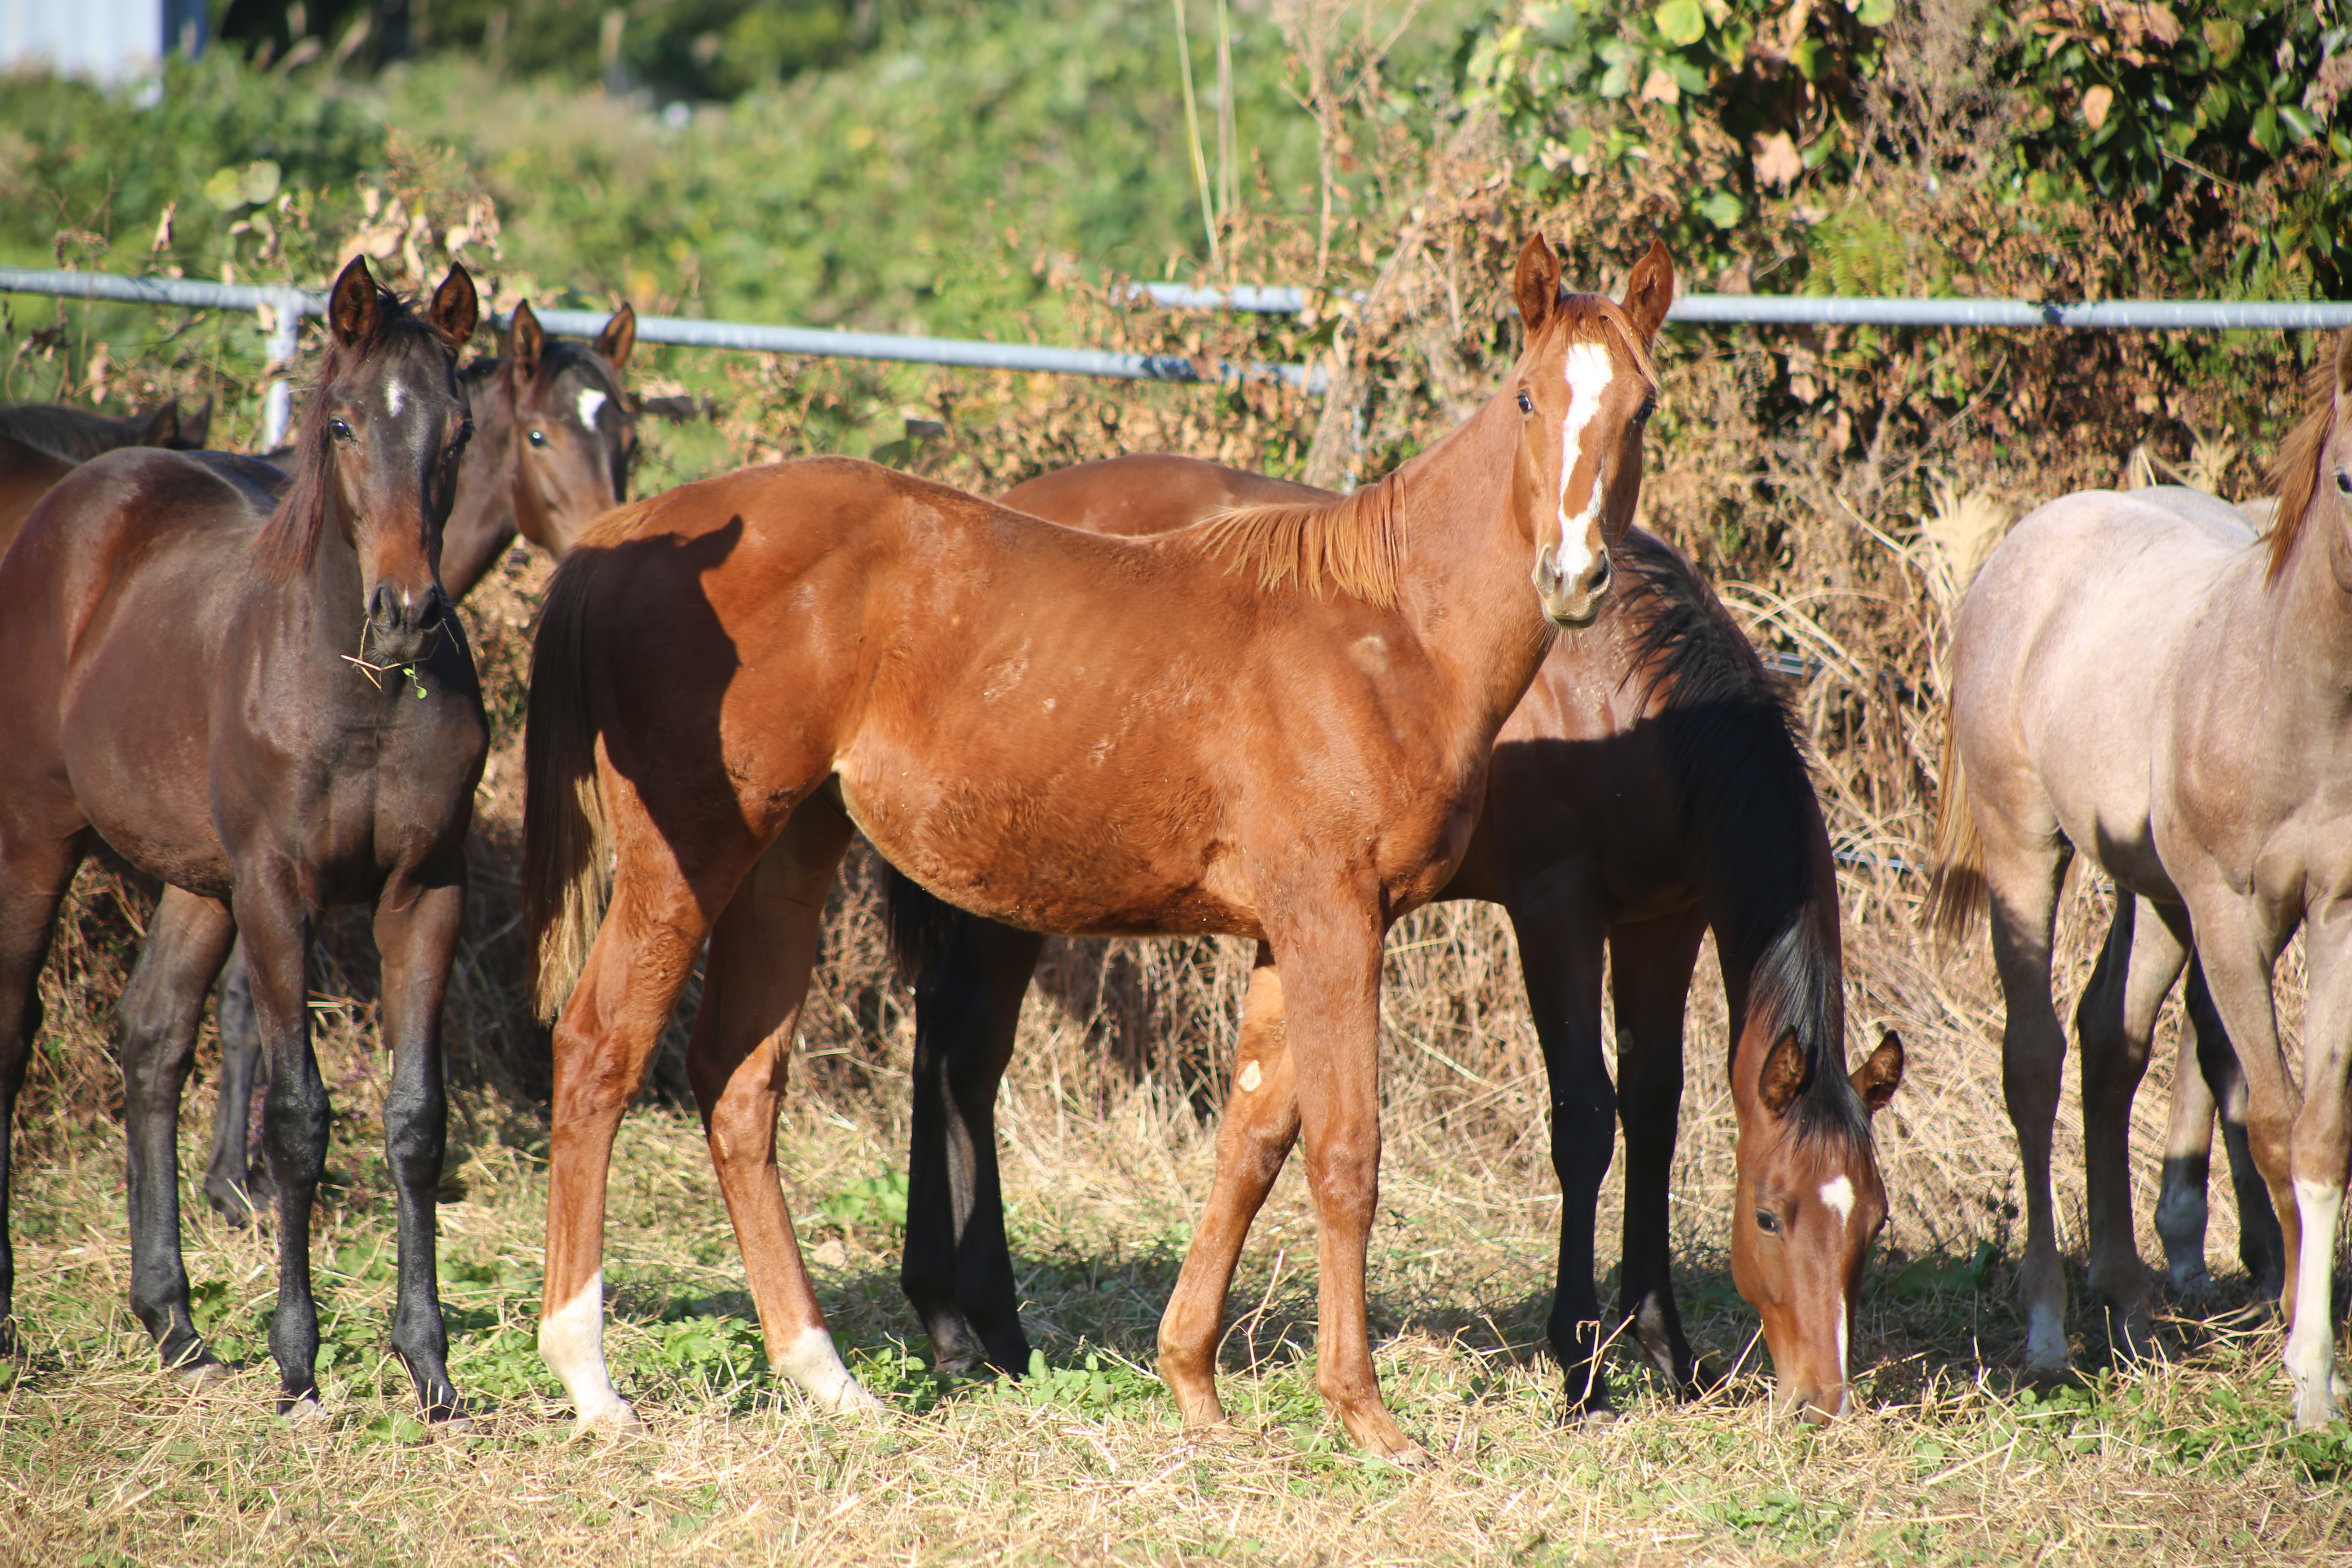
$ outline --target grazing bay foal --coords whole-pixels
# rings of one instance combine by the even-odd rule
[[[461,601],[518,533],[559,559],[586,524],[621,502],[637,451],[637,418],[620,380],[635,340],[635,310],[625,303],[610,319],[592,347],[546,339],[527,300],[514,313],[508,357],[478,361],[459,373],[475,428],[461,461],[442,545],[441,586],[451,602]],[[260,1037],[241,944],[232,953],[220,982],[219,1027],[222,1064],[205,1190],[211,1205],[233,1223],[242,1224],[270,1193],[266,1157],[248,1151],[253,1089],[266,1080]],[[0,494],[5,494],[5,466],[0,466]]]
[[[473,283],[454,266],[422,318],[383,291],[358,259],[337,279],[329,304],[330,343],[289,477],[259,461],[214,453],[117,452],[81,466],[45,499],[0,569],[0,1194],[5,1194],[5,1133],[41,1016],[37,984],[56,911],[79,864],[99,842],[166,886],[120,1009],[129,1150],[133,1308],[173,1370],[199,1378],[221,1372],[193,1325],[180,1247],[176,1116],[205,995],[236,932],[246,936],[261,1032],[272,1059],[264,1133],[279,1203],[279,1293],[269,1335],[286,1413],[315,1412],[318,1329],[309,1268],[310,1217],[329,1136],[329,1103],[310,1049],[307,970],[314,922],[329,905],[372,901],[383,963],[383,1033],[395,1058],[384,1113],[387,1159],[397,1192],[398,1297],[390,1335],[430,1418],[457,1415],[435,1280],[435,1204],[446,1130],[438,1019],[465,900],[463,845],[488,735],[470,653],[436,574],[441,531],[469,426],[455,360],[478,319]],[[13,1266],[0,1210],[0,1318],[12,1304]]]
[[[1655,537],[1635,529],[1613,544],[1618,586],[1591,627],[1559,638],[1496,742],[1476,832],[1441,899],[1487,899],[1510,911],[1550,1086],[1552,1154],[1563,1195],[1557,1289],[1549,1328],[1576,1413],[1611,1409],[1594,1270],[1596,1205],[1622,1118],[1628,1162],[1618,1326],[1680,1390],[1695,1391],[1694,1358],[1676,1310],[1669,1265],[1668,1184],[1684,1082],[1684,1012],[1703,933],[1712,925],[1735,1020],[1727,1060],[1739,1124],[1732,1258],[1736,1281],[1762,1315],[1767,1344],[1790,1405],[1829,1415],[1846,1405],[1848,1345],[1861,1271],[1886,1206],[1866,1121],[1900,1082],[1902,1048],[1893,1035],[1847,1079],[1836,885],[1826,828],[1780,691],[1695,568]],[[998,1186],[992,1107],[1043,937],[954,910],[894,874],[887,882],[892,939],[918,972],[916,1063],[904,1284],[945,1366],[982,1360],[1017,1374],[1028,1365]],[[1134,536],[1169,531],[1234,506],[1337,500],[1328,493],[1187,458],[1145,454],[1084,464],[1016,486],[1003,503],[1087,531]],[[1247,1225],[1297,1136],[1298,1122],[1276,972],[1255,968],[1221,1133],[1214,1211]],[[1162,1370],[1191,1420],[1220,1421],[1213,1361],[1244,1230],[1202,1228],[1162,1324]],[[1605,944],[1617,1026],[1617,1082],[1604,1057],[1601,1006]]]
[[[2087,853],[2116,883],[2117,916],[2080,1006],[2091,1289],[2111,1313],[2118,1349],[2134,1353],[2150,1343],[2146,1275],[2135,1244],[2127,1172],[2128,1117],[2157,1014],[2192,950],[2245,1080],[2247,1141],[2278,1213],[2288,1268],[2283,1295],[2296,1426],[2324,1426],[2338,1411],[2329,1282],[2352,1138],[2352,331],[2345,333],[2312,380],[2309,410],[2275,460],[2276,523],[2263,540],[2222,500],[2181,488],[2079,492],[2053,501],[2017,524],[1969,588],[1955,626],[1950,728],[1929,919],[1955,934],[1990,903],[1992,946],[2008,1012],[2002,1043],[2006,1097],[2024,1163],[2029,1236],[2021,1280],[2032,1368],[2066,1365],[2065,1284],[2056,1249],[2049,1164],[2065,1034],[2051,1005],[2051,937],[2069,860]],[[2297,927],[2305,929],[2309,977],[2301,1092],[2287,1073],[2274,1014],[2273,968]]]
[[[928,889],[977,913],[1031,929],[1104,934],[1223,932],[1264,942],[1284,986],[1303,1140],[1322,1234],[1318,1387],[1360,1444],[1399,1459],[1419,1457],[1381,1403],[1366,1332],[1364,1273],[1379,1162],[1378,1004],[1383,932],[1446,882],[1469,843],[1493,742],[1561,627],[1591,623],[1610,584],[1606,537],[1626,528],[1639,491],[1642,428],[1655,395],[1648,345],[1672,298],[1672,265],[1658,246],[1633,270],[1625,304],[1560,293],[1559,261],[1538,236],[1521,251],[1515,282],[1528,343],[1496,397],[1429,452],[1339,503],[1244,509],[1188,531],[1134,541],[1084,534],[854,459],[814,459],[747,470],[630,506],[591,531],[555,574],[537,646],[529,722],[525,885],[541,1007],[558,1008],[542,1350],[586,1426],[633,1418],[608,1379],[601,1346],[604,1197],[614,1133],[707,936],[709,947],[688,1064],[773,1366],[835,1409],[872,1405],[833,1345],[794,1241],[774,1166],[777,1104],[827,889],[854,828]]]

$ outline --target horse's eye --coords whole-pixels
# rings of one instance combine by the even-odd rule
[[[541,447],[547,446],[547,438],[543,431],[540,429],[531,429],[528,435],[529,441],[533,447]]]
[[[1782,1231],[1782,1224],[1779,1215],[1769,1210],[1759,1209],[1754,1216],[1759,1229],[1769,1235],[1780,1235]]]
[[[1533,411],[1533,405],[1528,393],[1523,390],[1517,394],[1517,404],[1523,415],[1531,415]]]
[[[2352,470],[2339,469],[2336,476],[2335,484],[2340,494],[2352,495]]]
[[[1656,409],[1656,401],[1654,397],[1645,400],[1634,417],[1634,424],[1644,425],[1653,416]]]
[[[337,440],[347,441],[353,439],[353,433],[348,423],[343,419],[338,418],[331,421],[330,428],[332,435]]]

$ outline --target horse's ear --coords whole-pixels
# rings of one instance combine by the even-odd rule
[[[1561,273],[1559,258],[1539,231],[1528,237],[1518,258],[1515,278],[1515,297],[1528,333],[1531,337],[1550,318],[1558,304]]]
[[[608,321],[593,347],[617,371],[624,367],[632,351],[636,334],[636,321],[633,305],[625,301]]]
[[[175,448],[182,445],[181,423],[175,396],[160,405],[150,418],[143,444],[152,447]]]
[[[479,300],[471,276],[459,263],[453,262],[447,275],[435,292],[427,314],[430,321],[452,337],[457,349],[462,350],[476,330],[479,320]]]
[[[1905,1052],[1898,1035],[1894,1030],[1887,1030],[1874,1053],[1851,1074],[1851,1082],[1869,1112],[1874,1114],[1889,1101],[1901,1083],[1905,1063]]]
[[[519,386],[527,384],[535,377],[542,356],[544,341],[541,327],[529,301],[525,300],[518,304],[512,317],[509,336],[509,353],[513,375]]]
[[[331,294],[328,312],[330,326],[338,342],[346,345],[357,342],[373,332],[381,310],[379,300],[380,289],[368,268],[364,256],[355,256],[340,274]]]
[[[214,395],[208,393],[200,407],[192,415],[179,415],[180,437],[188,450],[205,450],[209,448],[209,429],[214,409]],[[175,397],[174,407],[176,411],[177,402]]]
[[[1783,1030],[1769,1050],[1759,1070],[1759,1093],[1766,1111],[1776,1118],[1784,1115],[1803,1088],[1810,1068],[1793,1030]]]
[[[1656,238],[1630,275],[1622,307],[1646,341],[1654,339],[1672,303],[1674,293],[1674,268],[1671,257],[1662,240]]]

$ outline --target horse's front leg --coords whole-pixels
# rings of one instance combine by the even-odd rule
[[[994,1100],[1016,1040],[1019,1013],[1045,939],[1035,934],[960,913],[934,968],[918,980],[908,1213],[900,1285],[927,1328],[940,1371],[967,1372],[980,1360],[1016,1377],[1027,1370],[1029,1347],[1019,1320],[1017,1291],[1005,1231],[993,1121]]]
[[[428,1421],[448,1421],[463,1414],[446,1369],[447,1342],[436,1275],[436,1204],[446,1147],[446,1109],[439,1026],[449,973],[464,914],[466,888],[462,854],[452,853],[422,872],[394,875],[378,901],[373,930],[383,961],[383,1037],[393,1055],[393,1076],[384,1108],[385,1155],[395,1190],[398,1290],[390,1337],[392,1347],[408,1371]]]
[[[1651,1363],[1668,1376],[1684,1398],[1699,1393],[1696,1361],[1679,1318],[1672,1283],[1669,1187],[1685,1078],[1685,1011],[1699,946],[1706,930],[1704,910],[1696,906],[1677,915],[1611,930],[1610,949],[1616,1026],[1620,1113],[1627,1146],[1620,1310]]]
[[[1287,1047],[1283,986],[1266,944],[1260,943],[1249,984],[1228,1097],[1221,1118],[1212,1192],[1158,1332],[1159,1368],[1188,1427],[1217,1426],[1226,1419],[1215,1385],[1216,1358],[1232,1280],[1248,1230],[1298,1135],[1300,1124],[1293,1057]]]
[[[316,910],[299,887],[300,870],[281,861],[255,868],[240,876],[235,901],[236,927],[245,944],[257,1017],[269,1061],[270,1082],[264,1107],[264,1141],[278,1205],[278,1294],[268,1337],[280,1374],[279,1414],[299,1415],[317,1414],[315,1366],[320,1334],[310,1279],[310,1236],[316,1189],[322,1175],[330,1131],[330,1102],[312,1052],[307,1001],[309,957]]]
[[[1514,894],[1507,905],[1520,945],[1521,970],[1544,1057],[1549,1096],[1551,1156],[1562,1196],[1554,1300],[1548,1322],[1548,1338],[1562,1365],[1570,1418],[1606,1415],[1615,1407],[1601,1352],[1603,1327],[1596,1281],[1595,1226],[1600,1191],[1615,1150],[1619,1102],[1602,1048],[1601,1005],[1606,921],[1570,873],[1545,879],[1541,887]],[[1634,1231],[1630,1199],[1625,1234],[1630,1252]],[[1634,1287],[1630,1274],[1622,1281],[1629,1311]]]
[[[132,1253],[131,1300],[134,1312],[156,1340],[164,1367],[193,1380],[224,1371],[196,1332],[190,1311],[189,1285],[182,1256],[177,1134],[180,1100],[194,1059],[195,1037],[205,997],[236,932],[225,904],[167,886],[152,917],[136,968],[118,1006],[129,1152],[128,1205]]]
[[[2347,1391],[2336,1370],[2332,1276],[2352,1142],[2352,913],[2315,910],[2305,929],[2310,977],[2305,1014],[2303,1073],[2305,1099],[2293,1126],[2290,1152],[2293,1188],[2301,1231],[2299,1252],[2292,1254],[2294,1309],[2284,1359],[2295,1390],[2294,1424],[2303,1430],[2316,1430],[2335,1421]]]
[[[1318,1390],[1359,1445],[1402,1465],[1419,1463],[1424,1451],[1406,1438],[1382,1403],[1370,1352],[1365,1280],[1370,1235],[1377,1206],[1381,1144],[1378,1035],[1382,931],[1371,900],[1334,890],[1303,895],[1268,922],[1268,934],[1281,975],[1307,1168],[1319,1226]]]

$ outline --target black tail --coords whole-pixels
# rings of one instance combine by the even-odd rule
[[[887,943],[903,980],[911,986],[919,986],[942,963],[957,921],[969,917],[954,906],[939,899],[885,860],[881,878]]]

